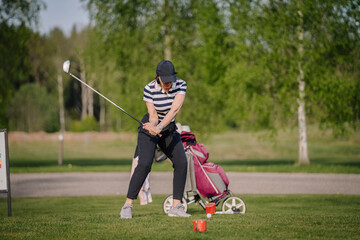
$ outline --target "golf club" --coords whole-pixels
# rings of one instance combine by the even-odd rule
[[[63,63],[63,71],[83,84],[92,90],[100,96],[102,97],[109,102],[122,111],[142,125],[143,125],[143,123],[135,117],[133,116],[122,108],[120,107],[109,99],[96,90],[86,83],[74,75],[70,72],[70,60],[68,60]]]

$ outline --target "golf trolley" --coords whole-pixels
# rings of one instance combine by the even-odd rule
[[[245,214],[246,210],[246,206],[244,201],[240,198],[233,195],[229,189],[222,183],[218,180],[213,181],[213,185],[214,183],[220,189],[224,189],[221,194],[213,196],[206,197],[202,197],[202,196],[197,187],[196,181],[195,170],[194,161],[197,161],[197,159],[194,155],[189,149],[185,149],[188,162],[188,168],[184,196],[182,202],[185,213],[188,209],[188,205],[193,203],[198,204],[205,210],[207,203],[215,203],[216,207],[221,204],[221,211],[217,211],[216,214]],[[163,207],[163,211],[167,214],[169,211],[173,203],[173,195],[169,195],[164,199],[162,207]]]

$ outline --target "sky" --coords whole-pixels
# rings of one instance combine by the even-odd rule
[[[42,34],[47,34],[50,30],[56,26],[62,29],[65,34],[69,36],[72,28],[75,23],[79,30],[80,29],[86,26],[89,22],[89,17],[87,11],[84,6],[84,3],[79,0],[43,0],[47,6],[46,10],[42,10],[40,13],[39,26],[39,32]]]

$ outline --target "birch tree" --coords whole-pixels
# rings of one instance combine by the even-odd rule
[[[170,29],[169,16],[170,18],[169,0],[165,0],[164,3],[163,7],[164,15],[164,59],[169,60],[171,60],[171,45],[170,41],[171,41]]]
[[[303,23],[303,15],[301,10],[299,8],[298,12],[299,20],[299,24],[297,30],[299,44],[298,45],[298,51],[299,55],[298,63],[299,75],[297,80],[299,84],[298,113],[298,117],[299,139],[299,153],[298,164],[308,164],[310,163],[308,155],[307,140],[306,123],[305,100],[305,86],[304,75],[302,67],[303,53],[303,40],[304,36]]]

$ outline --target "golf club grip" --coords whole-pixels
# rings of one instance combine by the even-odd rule
[[[123,109],[106,97],[99,92],[83,81],[71,73],[69,71],[68,74],[77,80],[81,83],[89,88],[109,102],[122,111],[129,116],[135,120],[140,124],[143,125],[143,123],[135,117],[133,116],[129,113]]]

